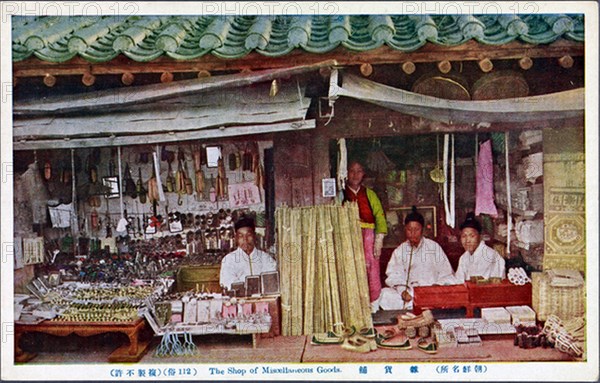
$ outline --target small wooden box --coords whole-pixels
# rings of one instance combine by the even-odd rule
[[[469,293],[467,287],[463,284],[458,285],[444,286],[426,286],[414,287],[413,291],[414,295],[413,300],[413,313],[418,314],[425,309],[438,309],[455,308],[468,307],[469,303]]]
[[[214,292],[221,292],[220,283],[220,264],[216,265],[191,265],[181,266],[177,273],[177,284],[176,286],[178,291],[185,291],[198,289],[201,290],[203,286],[207,290]]]

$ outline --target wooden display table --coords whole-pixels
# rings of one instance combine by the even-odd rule
[[[466,308],[468,312],[469,302],[469,292],[467,288],[463,283],[459,285],[441,286],[419,286],[413,288],[413,312],[418,315],[425,309],[433,309]]]
[[[15,341],[14,345],[15,353],[15,362],[20,363],[27,362],[37,355],[34,353],[27,353],[20,348],[20,340],[22,335],[26,333],[36,332],[59,336],[66,336],[71,334],[75,334],[84,337],[113,332],[117,332],[125,334],[129,339],[129,344],[121,346],[112,353],[107,360],[110,362],[136,362],[140,360],[146,351],[150,341],[140,339],[140,335],[146,327],[146,321],[142,318],[132,322],[79,322],[51,321],[47,320],[37,324],[23,324],[15,323]]]
[[[504,279],[501,284],[480,284],[469,282],[465,282],[469,293],[469,303],[467,309],[467,317],[473,317],[473,312],[475,308],[516,306],[519,305],[527,305],[531,307],[532,301],[532,284],[528,283],[522,286],[515,285]]]
[[[532,306],[532,287],[530,283],[526,284],[522,286],[514,285],[507,280],[503,280],[500,284],[480,284],[469,282],[460,285],[442,286],[423,286],[414,288],[413,311],[415,314],[419,314],[425,309],[434,309],[465,308],[467,317],[472,318],[474,315],[474,308],[497,307],[524,305]]]

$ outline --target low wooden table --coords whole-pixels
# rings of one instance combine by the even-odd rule
[[[426,286],[414,287],[413,313],[419,314],[425,309],[433,309],[466,308],[466,317],[473,318],[475,308],[498,307],[525,305],[531,306],[532,302],[532,285],[529,283],[522,286],[514,285],[506,279],[497,284],[480,284],[469,282],[460,285],[440,286]]]
[[[525,305],[532,306],[532,287],[531,282],[521,286],[513,284],[507,280],[503,280],[500,284],[480,284],[469,282],[465,282],[469,293],[469,302],[467,308],[467,317],[473,317],[474,308],[499,307]]]
[[[465,308],[468,312],[469,302],[469,292],[467,288],[463,283],[458,285],[440,286],[417,286],[413,288],[413,312],[418,315],[425,309],[438,309]]]
[[[140,360],[145,353],[151,340],[144,340],[140,339],[140,335],[146,327],[146,323],[143,317],[131,322],[79,322],[51,321],[47,320],[37,324],[23,324],[15,323],[15,363],[24,363],[34,358],[37,354],[26,352],[20,348],[20,340],[22,335],[26,333],[36,332],[59,336],[66,336],[71,334],[75,334],[84,337],[113,332],[117,332],[125,334],[129,339],[129,344],[121,346],[112,353],[107,360],[110,362],[136,362]]]

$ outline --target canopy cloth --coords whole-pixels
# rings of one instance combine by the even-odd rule
[[[479,101],[459,101],[443,99],[419,94],[381,84],[350,74],[344,73],[342,85],[330,84],[329,97],[344,96],[362,100],[410,115],[449,124],[508,123],[515,123],[541,120],[583,117],[584,109],[584,88],[581,88],[549,94],[536,96],[495,100]]]
[[[314,128],[316,122],[305,119],[311,100],[305,96],[305,86],[302,79],[294,76],[334,64],[331,60],[316,64],[275,70],[220,76],[213,78],[189,80],[170,83],[92,92],[82,95],[73,95],[58,97],[42,101],[15,103],[13,110],[13,150],[21,150],[129,145],[224,137],[275,132],[279,131]]]

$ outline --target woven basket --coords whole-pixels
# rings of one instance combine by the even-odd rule
[[[537,314],[538,321],[545,321],[549,316],[553,314],[564,320],[585,316],[585,285],[564,287],[550,286],[550,279],[546,273],[538,272],[532,273],[532,305]]]

